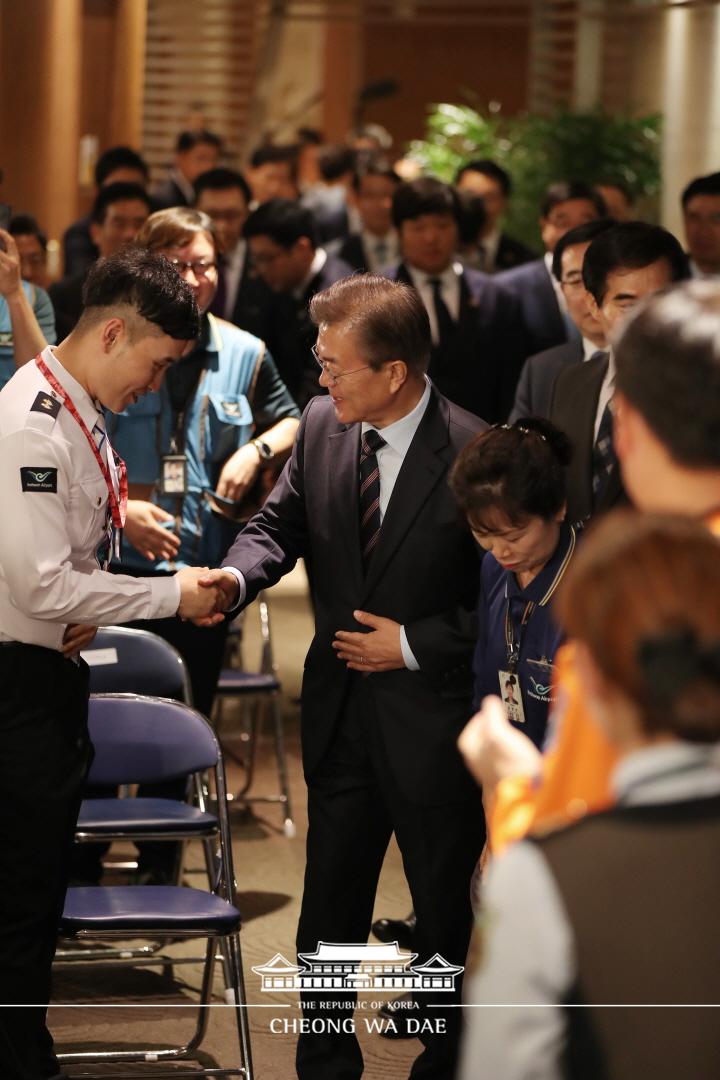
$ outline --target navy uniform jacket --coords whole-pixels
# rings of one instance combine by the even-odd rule
[[[499,671],[508,671],[508,660],[505,630],[505,617],[509,602],[515,643],[520,642],[520,656],[516,674],[522,695],[525,723],[513,725],[526,734],[538,748],[542,748],[546,730],[548,710],[553,699],[550,687],[553,661],[563,636],[552,615],[550,600],[575,548],[576,534],[572,527],[564,524],[554,553],[546,565],[525,589],[521,589],[513,572],[504,570],[492,555],[486,554],[482,562],[480,595],[478,609],[479,635],[474,658],[475,686],[475,704],[478,708],[484,696],[500,694]],[[528,601],[536,604],[521,637],[520,625]]]

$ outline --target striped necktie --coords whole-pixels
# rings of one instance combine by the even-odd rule
[[[617,463],[617,459],[613,444],[613,421],[610,401],[605,406],[601,419],[597,437],[592,450],[592,495],[593,509],[595,510],[607,484],[610,475]]]
[[[91,432],[97,446],[99,452],[104,456],[103,449],[107,436],[103,414],[99,414]]]
[[[360,470],[360,536],[363,566],[366,572],[379,536],[381,524],[380,497],[380,482],[379,469],[376,455],[378,450],[385,445],[385,441],[375,429],[369,429],[361,437]]]

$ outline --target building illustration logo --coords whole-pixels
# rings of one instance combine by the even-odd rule
[[[298,954],[299,965],[293,964],[278,952],[267,964],[252,967],[253,972],[261,977],[263,992],[291,991],[320,992],[335,990],[355,992],[402,991],[426,992],[453,991],[456,978],[462,973],[464,967],[450,964],[436,952],[425,964],[412,964],[417,957],[417,953],[400,953],[397,942],[379,945],[333,943],[319,942],[315,952]]]

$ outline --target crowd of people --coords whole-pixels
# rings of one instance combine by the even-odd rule
[[[414,1006],[428,1019],[412,1077],[472,1080],[718,1075],[720,1044],[709,1010],[678,1010],[668,1022],[603,1005],[717,1005],[714,835],[720,830],[720,580],[716,534],[720,532],[720,173],[694,179],[681,195],[685,237],[636,218],[631,191],[609,177],[558,178],[537,207],[542,254],[505,233],[512,178],[490,160],[468,160],[451,185],[392,163],[377,132],[335,146],[306,131],[300,144],[260,146],[242,172],[224,165],[222,140],[203,130],[181,133],[169,177],[151,191],[145,160],[128,146],[109,149],[97,160],[93,209],[63,235],[64,276],[48,281],[45,234],[32,216],[18,212],[0,235],[0,483],[8,515],[0,533],[0,639],[3,815],[13,828],[0,832],[0,1001],[36,1005],[19,1024],[0,1021],[2,1076],[41,1080],[60,1075],[44,1019],[58,916],[69,876],[97,883],[103,870],[96,855],[72,856],[72,836],[91,752],[86,731],[87,671],[79,653],[102,623],[141,623],[170,641],[186,660],[195,706],[210,716],[231,617],[304,558],[315,619],[301,696],[302,757],[308,792],[307,864],[296,948],[368,940],[380,869],[392,834],[397,839],[414,908],[410,918],[372,923],[376,937],[465,968],[463,1034],[460,990],[418,993]],[[353,993],[328,991],[323,1016],[338,1023],[298,1038],[299,1080],[361,1076],[363,1058],[352,1027]],[[150,845],[140,856],[141,881],[162,884],[172,872]],[[408,1010],[390,1002],[394,1034]]]

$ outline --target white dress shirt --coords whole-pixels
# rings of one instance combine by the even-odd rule
[[[562,1003],[577,979],[577,962],[573,934],[561,896],[545,857],[533,843],[519,842],[492,862],[485,880],[482,921],[485,925],[481,968],[465,980],[465,1032],[459,1080],[476,1080],[480,1077],[496,1080],[559,1080],[566,1075],[561,1064],[567,1021]],[[666,803],[720,795],[720,747],[677,742],[645,747],[626,756],[613,773],[612,782],[618,805],[636,805]]]
[[[602,418],[605,408],[609,403],[614,395],[616,375],[616,368],[613,351],[610,349],[607,369],[600,388],[594,426],[594,442],[597,441],[599,431]]]
[[[479,248],[482,256],[479,269],[487,273],[491,273],[495,268],[496,260],[501,237],[501,230],[497,226],[486,235],[482,237],[479,244]]]
[[[381,522],[385,515],[398,476],[407,452],[428,405],[431,391],[431,383],[426,378],[424,391],[419,401],[408,414],[384,428],[378,430],[387,444],[376,453],[380,483],[380,504]],[[414,656],[407,640],[405,628],[401,625],[400,634],[402,655],[407,669],[415,671],[420,670],[420,666]],[[237,568],[229,566],[224,568],[237,579],[239,589],[237,601],[231,611],[236,611],[244,601],[246,593],[246,584],[243,574]],[[361,428],[363,434],[373,426],[363,422]]]
[[[3,508],[0,529],[0,639],[60,649],[68,623],[107,624],[173,616],[180,603],[180,588],[175,578],[137,578],[113,575],[101,570],[94,554],[106,534],[108,490],[97,461],[78,423],[64,406],[46,411],[32,406],[42,397],[58,401],[34,361],[21,367],[0,394],[0,504]],[[67,392],[90,432],[98,419],[99,407],[46,347],[42,356],[55,377]],[[38,476],[44,487],[22,490],[26,468]]]
[[[363,229],[360,234],[363,248],[366,255],[369,272],[378,273],[391,264],[397,262],[399,255],[399,245],[396,230],[392,229],[382,237],[380,237]]]
[[[453,262],[440,274],[428,274],[407,264],[407,268],[413,284],[421,297],[429,317],[433,344],[439,344],[439,331],[435,309],[433,287],[430,283],[435,280],[440,280],[440,293],[454,322],[459,319],[461,294],[461,285],[460,280],[463,270],[462,264],[458,262]]]

